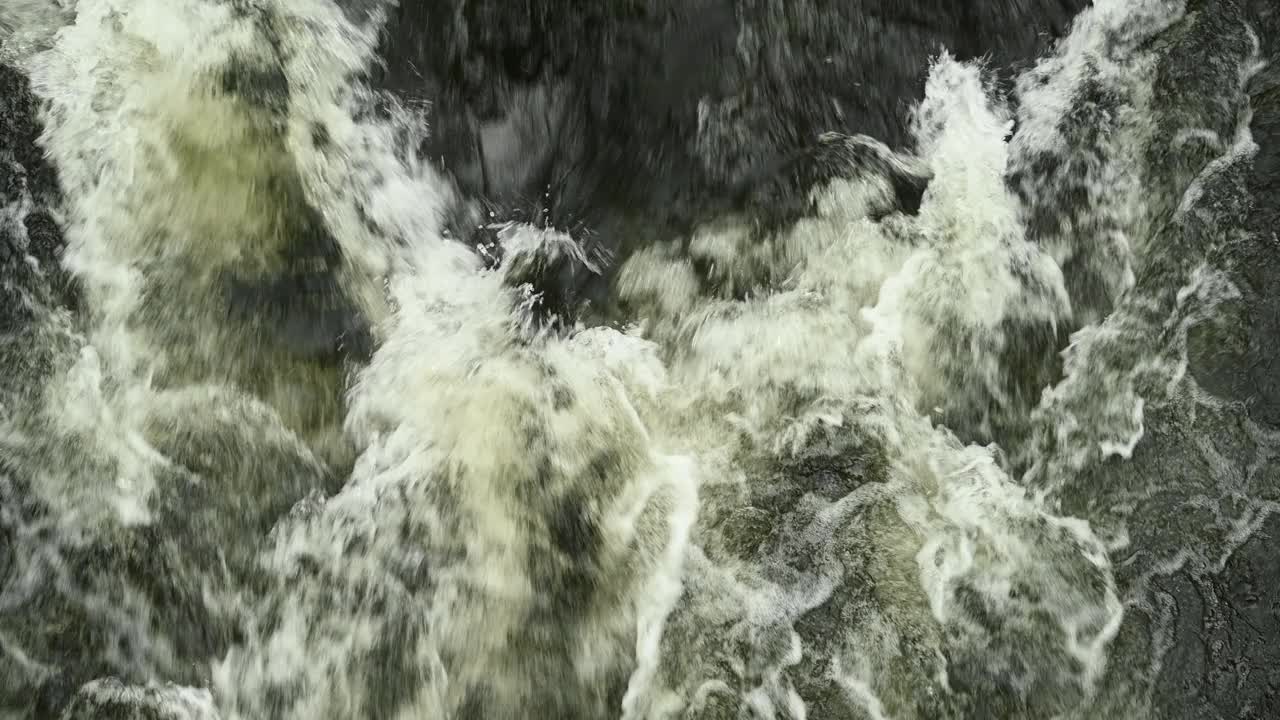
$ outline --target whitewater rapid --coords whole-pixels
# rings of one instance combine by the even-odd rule
[[[414,150],[429,131],[415,111],[367,87],[381,15],[355,16],[329,0],[79,0],[72,8],[25,0],[0,11],[0,28],[45,104],[43,146],[61,177],[67,267],[84,291],[84,310],[45,318],[66,348],[35,399],[5,399],[0,446],[46,513],[14,517],[17,579],[0,589],[0,612],[27,623],[28,637],[0,623],[0,657],[13,668],[15,692],[33,692],[52,675],[58,622],[79,624],[93,671],[69,713],[125,698],[186,718],[712,718],[961,717],[984,687],[1032,717],[1105,717],[1097,707],[1140,707],[1142,700],[1099,685],[1126,610],[1109,557],[1125,540],[1063,510],[1056,492],[1091,461],[1130,454],[1144,431],[1141,382],[1175,384],[1185,375],[1185,355],[1143,357],[1103,378],[1087,377],[1118,338],[1165,317],[1131,302],[1156,220],[1181,201],[1142,186],[1141,153],[1153,136],[1148,40],[1184,16],[1183,2],[1098,0],[1056,50],[1021,77],[1014,109],[978,65],[938,55],[912,118],[910,152],[857,136],[820,139],[870,161],[813,190],[814,213],[775,233],[729,215],[605,265],[565,231],[492,218],[503,253],[497,264],[446,231],[448,215],[470,202]],[[617,316],[589,327],[546,324],[529,269],[552,258],[613,276]],[[1121,107],[1094,145],[1063,136],[1061,118],[1084,82],[1104,85]],[[1205,265],[1184,272],[1174,300],[1207,314],[1234,289]],[[887,169],[928,182],[917,213],[900,207]],[[337,332],[339,347],[296,350],[318,325]],[[247,290],[282,283],[302,295],[237,302]],[[1090,201],[1069,218],[1053,199],[1081,185]],[[1251,151],[1247,116],[1224,158]],[[1036,172],[1044,156],[1061,158],[1058,174]]]

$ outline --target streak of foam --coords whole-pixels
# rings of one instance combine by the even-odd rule
[[[1179,394],[1187,374],[1187,332],[1195,325],[1213,320],[1220,307],[1241,295],[1225,274],[1202,259],[1209,250],[1207,246],[1177,259],[1181,266],[1159,280],[1159,286],[1129,293],[1122,305],[1101,324],[1087,326],[1073,335],[1071,344],[1064,352],[1063,381],[1046,390],[1032,421],[1041,424],[1040,455],[1028,477],[1050,491],[1093,463],[1108,456],[1130,457],[1144,433],[1144,405],[1149,402],[1162,402]],[[1254,156],[1259,149],[1249,130],[1251,115],[1247,110],[1238,120],[1234,142],[1195,177],[1179,200],[1174,218],[1180,227],[1195,224],[1212,228],[1217,219],[1198,208],[1206,185]],[[1157,338],[1164,344],[1162,352],[1138,351]],[[1251,73],[1241,71],[1242,86]]]

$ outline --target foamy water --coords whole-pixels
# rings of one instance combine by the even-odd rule
[[[1130,302],[1153,219],[1137,174],[1151,129],[1148,38],[1182,17],[1182,2],[1096,2],[1058,49],[1018,81],[1023,104],[1012,110],[975,65],[937,56],[912,119],[913,152],[898,152],[867,138],[848,138],[903,172],[930,179],[918,214],[899,212],[888,179],[867,167],[813,190],[817,213],[766,237],[746,220],[728,216],[640,250],[618,266],[614,292],[630,314],[614,327],[549,328],[538,322],[527,266],[547,257],[606,271],[565,232],[503,224],[499,264],[446,234],[443,215],[467,201],[412,150],[428,130],[408,108],[366,112],[379,98],[355,79],[373,62],[377,23],[357,25],[329,0],[80,0],[73,9],[26,1],[0,13],[0,24],[46,105],[43,145],[62,176],[66,262],[87,294],[68,357],[37,399],[0,424],[0,436],[49,514],[16,545],[29,578],[0,590],[0,614],[34,597],[42,573],[69,574],[58,593],[80,622],[106,627],[98,675],[69,713],[112,702],[151,705],[180,718],[555,718],[815,717],[917,718],[960,715],[982,687],[1034,717],[1088,717],[1125,611],[1109,556],[1115,539],[1061,510],[1052,491],[1096,458],[1130,455],[1143,430],[1142,373],[1176,384],[1186,357],[1147,356],[1109,376],[1105,394],[1085,375],[1142,317],[1143,299]],[[317,242],[341,264],[315,270],[365,323],[375,349],[368,360],[298,357],[268,320],[221,306],[229,282],[264,283]],[[1097,139],[1065,138],[1059,122],[1086,81],[1106,85],[1117,107]],[[96,545],[126,547],[118,581],[71,581],[73,559]],[[1207,266],[1192,273],[1176,300],[1206,314],[1233,290]],[[0,650],[33,688],[54,671],[37,649],[0,634]],[[1079,185],[1090,202],[1055,216],[1054,197]],[[1035,174],[1035,162],[1049,155],[1063,160],[1058,174]],[[1061,383],[1053,372],[1061,340],[1072,332]]]

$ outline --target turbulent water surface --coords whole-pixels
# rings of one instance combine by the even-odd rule
[[[593,144],[582,138],[618,122],[568,78],[501,88],[501,114],[470,117],[470,136],[442,120],[460,95],[407,81],[387,42],[408,32],[425,48],[489,20],[366,0],[0,0],[5,134],[0,145],[0,550],[0,717],[776,719],[1275,717],[1280,569],[1252,545],[1277,527],[1280,406],[1270,346],[1276,264],[1271,151],[1280,76],[1271,73],[1273,11],[1233,0],[1098,0],[1075,16],[1053,9],[1059,39],[1022,61],[967,59],[988,49],[902,44],[923,91],[858,116],[789,145],[757,124],[790,107],[759,94],[673,103],[674,151],[639,130]],[[740,24],[730,55],[775,49],[783,26],[818,37],[823,5],[741,2],[724,17],[700,10],[696,22]],[[627,75],[669,89],[682,78],[637,64]],[[581,26],[551,18],[579,38],[602,31],[585,9]],[[1192,599],[1225,610],[1197,624]],[[653,168],[702,178],[682,185]]]

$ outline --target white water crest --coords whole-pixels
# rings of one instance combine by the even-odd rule
[[[699,297],[691,282],[681,294],[671,280],[691,273],[693,259],[659,247],[643,253],[622,269],[622,289],[655,313],[647,319],[667,353],[683,410],[676,428],[711,465],[716,491],[703,501],[704,539],[715,549],[761,493],[759,473],[785,484],[788,458],[802,459],[816,434],[883,463],[883,478],[849,479],[851,493],[824,498],[815,487],[745,565],[725,552],[692,566],[690,623],[708,628],[723,622],[754,636],[792,636],[793,651],[775,655],[770,640],[756,639],[736,677],[715,676],[708,648],[667,647],[674,696],[737,691],[764,717],[805,717],[785,672],[810,651],[791,628],[817,608],[834,606],[855,622],[829,629],[827,656],[809,660],[871,716],[923,716],[921,685],[945,692],[947,670],[941,654],[920,659],[913,680],[899,661],[924,632],[924,645],[956,658],[973,651],[991,672],[1024,673],[1025,692],[1087,695],[1106,662],[1105,646],[1123,617],[1104,549],[1083,521],[1053,516],[999,467],[995,448],[967,446],[929,416],[1004,401],[1002,355],[1010,328],[1053,326],[1072,317],[1061,273],[1051,258],[1026,240],[1015,198],[1006,189],[1008,115],[982,84],[979,70],[942,56],[934,65],[915,123],[921,162],[933,175],[918,216],[868,220],[869,206],[887,201],[888,188],[877,178],[837,181],[820,192],[818,216],[769,241],[774,262],[752,298],[737,300]],[[715,253],[716,263],[759,263],[749,226],[728,224],[698,231],[689,253]],[[973,614],[974,601],[1027,635],[1009,645]],[[655,717],[678,717],[679,702],[654,710]],[[802,571],[790,557],[806,551],[817,553]],[[750,267],[719,270],[745,277]]]
[[[379,24],[357,25],[331,0],[78,0],[73,14],[34,1],[0,14],[0,26],[44,28],[12,44],[45,104],[43,144],[62,179],[67,266],[83,288],[86,309],[67,357],[34,403],[0,425],[0,439],[52,517],[24,524],[27,575],[55,571],[76,616],[111,627],[99,678],[82,687],[64,717],[114,703],[138,703],[183,718],[855,718],[968,717],[975,695],[1027,717],[1087,718],[1125,613],[1106,542],[1087,520],[1061,512],[1049,490],[1097,456],[1130,456],[1142,433],[1143,399],[1127,380],[1104,402],[1078,388],[1090,358],[1130,315],[1105,316],[1131,292],[1151,222],[1135,167],[1151,135],[1141,42],[1183,16],[1181,2],[1096,2],[1056,51],[1020,79],[1017,110],[991,86],[981,65],[937,56],[912,119],[913,150],[898,152],[867,138],[841,138],[928,182],[918,214],[898,209],[889,177],[858,167],[812,191],[816,212],[775,233],[731,214],[639,250],[618,266],[613,291],[630,314],[611,326],[552,328],[536,321],[537,289],[521,281],[535,258],[605,269],[565,231],[501,223],[499,263],[445,233],[445,214],[469,202],[413,150],[429,131],[415,113],[365,86],[361,75],[374,63]],[[295,272],[295,255],[341,257],[341,264],[306,268],[365,325],[373,350],[367,358],[296,354],[272,317],[227,309],[236,292]],[[1088,79],[1117,96],[1116,133],[1089,144],[1063,138],[1058,121]],[[137,582],[78,584],[67,569],[76,553],[115,542]],[[1068,181],[1085,185],[1088,211],[1044,233],[1036,218]],[[1029,364],[1053,364],[1059,339],[1075,331],[1061,383],[1019,383]],[[26,648],[0,634],[0,655],[38,682],[53,674]],[[1233,290],[1205,268],[1179,294],[1211,306]],[[1076,169],[1038,185],[1025,178],[1044,155]],[[35,596],[35,579],[0,591],[0,613]],[[141,587],[152,571],[181,587],[179,602]],[[1151,357],[1145,368],[1180,377],[1177,359]],[[1047,461],[1036,454],[1052,435],[1065,450]],[[1023,343],[1044,351],[1028,362]]]

